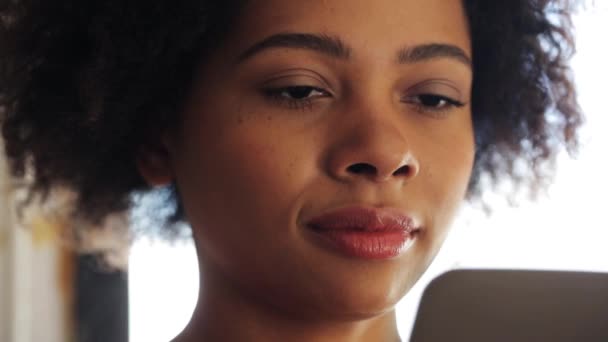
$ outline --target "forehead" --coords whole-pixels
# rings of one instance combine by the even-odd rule
[[[447,43],[455,45],[470,53],[470,41],[464,8],[461,0],[318,0],[296,1],[272,0],[251,0],[245,8],[236,30],[237,45],[245,45],[278,33],[291,32],[321,33],[340,37],[352,47],[355,53],[382,54],[399,49],[404,46],[431,43]]]

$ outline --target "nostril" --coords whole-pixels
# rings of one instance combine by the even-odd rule
[[[348,172],[356,174],[363,174],[374,175],[377,173],[377,169],[372,165],[365,163],[359,163],[349,166],[347,169]]]
[[[405,176],[409,175],[411,169],[409,165],[403,165],[403,166],[397,169],[393,174],[395,176]]]

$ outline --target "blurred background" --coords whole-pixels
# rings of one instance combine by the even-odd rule
[[[28,229],[19,229],[13,209],[19,186],[8,181],[3,159],[0,155],[0,342],[126,341],[128,336],[131,342],[166,342],[179,333],[188,321],[197,299],[198,275],[195,252],[191,242],[167,243],[141,238],[130,247],[116,239],[126,218],[116,217],[101,233],[85,238],[83,246],[77,253],[60,241],[66,224],[63,218],[52,216],[53,206],[28,210],[25,216]],[[402,336],[407,341],[422,290],[428,282],[441,273],[454,268],[517,268],[608,272],[608,146],[608,105],[603,102],[608,78],[608,43],[601,33],[608,32],[608,0],[599,0],[575,16],[578,49],[572,61],[579,93],[579,100],[587,118],[582,134],[582,148],[575,160],[564,154],[559,158],[557,176],[547,195],[534,202],[524,201],[517,207],[510,207],[498,196],[487,198],[494,210],[487,217],[480,208],[472,205],[464,206],[447,241],[431,267],[411,292],[397,306],[399,326]],[[97,258],[102,253],[106,259]]]

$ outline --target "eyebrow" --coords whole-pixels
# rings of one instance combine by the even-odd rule
[[[323,34],[293,33],[280,33],[269,37],[253,45],[238,56],[237,64],[265,50],[276,48],[285,48],[309,50],[317,52],[334,58],[347,60],[351,57],[352,49],[339,38]],[[472,67],[472,60],[464,50],[457,46],[449,44],[434,43],[402,48],[397,53],[397,60],[399,64],[410,64],[438,58],[450,58],[462,63],[469,67]]]
[[[427,44],[404,48],[398,51],[398,62],[401,64],[408,64],[438,58],[452,58],[470,67],[472,66],[472,60],[464,50],[454,45],[433,43],[434,44]]]
[[[239,56],[237,61],[241,62],[264,50],[275,48],[288,48],[310,50],[318,52],[339,59],[349,59],[352,51],[338,38],[325,35],[298,33],[283,33],[271,36],[252,46]]]

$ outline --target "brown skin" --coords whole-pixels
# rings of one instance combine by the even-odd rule
[[[194,234],[201,270],[201,293],[192,321],[177,341],[397,341],[394,306],[406,294],[436,255],[465,193],[473,162],[474,147],[470,105],[472,70],[456,58],[441,57],[410,63],[398,63],[398,50],[422,44],[437,43],[455,45],[471,56],[465,13],[459,0],[358,0],[290,1],[268,0],[250,2],[233,34],[203,64],[198,82],[178,130],[168,133],[161,149],[139,159],[141,173],[153,184],[175,180]],[[399,257],[385,260],[367,260],[347,257],[320,247],[311,240],[305,222],[316,215],[350,205],[397,208],[413,217],[422,230],[411,247]],[[350,58],[340,58],[303,48],[267,48],[239,62],[239,56],[251,46],[272,35],[288,32],[322,34],[340,39],[350,48]],[[268,96],[264,89],[306,85],[323,90],[310,93],[310,102],[288,102],[293,92],[279,92],[277,97]],[[448,106],[437,112],[414,103],[423,93],[445,96],[466,104],[461,107]],[[356,173],[349,166],[363,163],[372,167]]]

